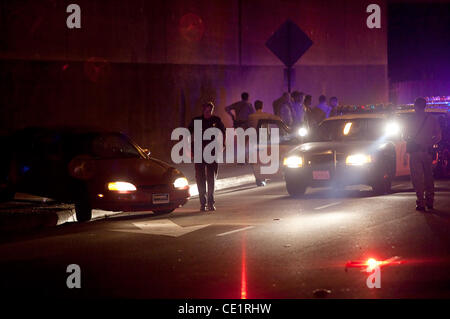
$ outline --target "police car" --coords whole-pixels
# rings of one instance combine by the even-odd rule
[[[310,136],[308,143],[303,143],[289,152],[283,160],[284,172],[287,191],[292,196],[302,196],[308,187],[319,187],[326,186],[343,187],[347,185],[366,184],[372,187],[375,193],[380,194],[389,193],[391,189],[392,179],[399,176],[406,176],[410,174],[408,154],[406,152],[406,143],[402,138],[402,131],[409,116],[414,113],[412,105],[394,107],[372,106],[351,107],[352,113],[333,117],[325,120],[319,125],[319,129]],[[441,105],[437,108],[435,103],[430,103],[426,112],[439,117],[443,133],[443,139],[439,144],[434,146],[437,154],[434,160],[435,169],[448,173],[449,148],[448,137],[449,105]]]
[[[316,132],[312,132],[308,143],[304,143],[291,150],[283,160],[284,172],[287,191],[292,196],[302,196],[308,187],[321,187],[326,186],[343,187],[347,185],[362,184],[370,185],[376,193],[381,194],[390,192],[392,179],[397,176],[408,174],[401,156],[401,150],[405,143],[401,141],[400,126],[386,114],[350,114],[332,117],[323,121]]]

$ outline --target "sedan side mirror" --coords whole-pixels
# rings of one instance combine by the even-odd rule
[[[148,148],[143,148],[145,149],[142,149],[144,153],[148,156],[150,156],[151,152]]]

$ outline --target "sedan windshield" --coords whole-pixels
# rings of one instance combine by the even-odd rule
[[[135,146],[124,136],[120,134],[103,134],[96,137],[92,142],[92,148],[94,156],[102,158],[141,158],[142,156]]]
[[[85,134],[76,137],[76,139],[73,143],[73,150],[78,154],[87,154],[97,158],[105,159],[122,158],[143,158],[143,156],[140,152],[127,137],[119,133],[91,133]]]

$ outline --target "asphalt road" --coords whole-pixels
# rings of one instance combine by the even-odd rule
[[[281,181],[261,188],[252,187],[219,193],[216,198],[217,211],[212,213],[199,213],[197,199],[193,199],[184,207],[169,215],[135,214],[126,213],[109,218],[84,224],[70,223],[42,231],[13,238],[0,238],[0,289],[3,296],[26,298],[94,298],[115,297],[138,298],[316,298],[315,289],[327,289],[326,298],[450,298],[450,181],[438,181],[434,213],[415,212],[415,199],[409,181],[397,181],[394,194],[374,197],[364,185],[337,192],[326,189],[309,190],[303,199],[295,199],[288,196]],[[395,257],[398,263],[381,267],[381,288],[369,289],[366,284],[367,273],[358,268],[345,269],[347,261],[364,261],[371,257],[381,261]],[[66,287],[67,267],[71,264],[78,264],[81,270],[81,289]]]

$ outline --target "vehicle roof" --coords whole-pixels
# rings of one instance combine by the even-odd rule
[[[352,114],[347,114],[335,116],[325,119],[324,122],[326,121],[335,120],[340,120],[363,119],[384,119],[388,116],[387,115],[383,113],[373,113],[365,114],[359,113],[356,113]]]

